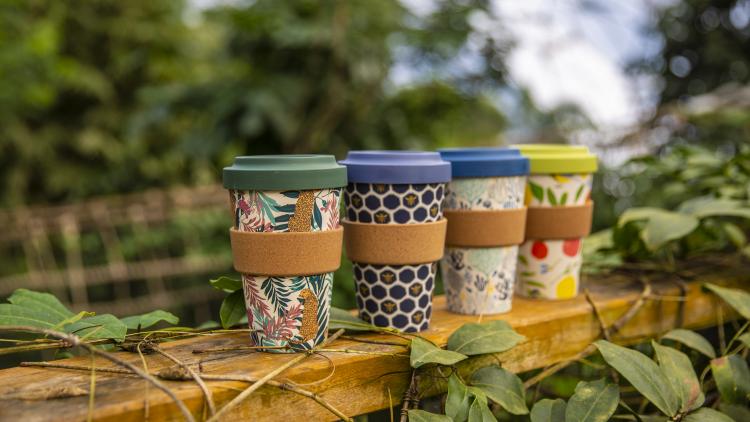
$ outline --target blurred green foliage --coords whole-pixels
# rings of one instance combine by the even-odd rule
[[[480,91],[488,84],[502,83],[502,75],[488,64],[500,47],[493,44],[475,74],[445,75],[443,70],[465,43],[471,29],[466,19],[472,11],[487,9],[487,1],[444,1],[430,15],[416,16],[396,0],[356,1],[265,0],[218,5],[202,13],[189,3],[169,0],[91,1],[8,0],[0,5],[0,182],[0,207],[32,202],[58,202],[114,192],[137,191],[147,187],[216,182],[223,167],[237,154],[316,152],[343,154],[350,148],[431,148],[459,143],[492,144],[505,123],[503,115]],[[406,63],[431,76],[404,87],[396,87],[388,79],[397,55]]]

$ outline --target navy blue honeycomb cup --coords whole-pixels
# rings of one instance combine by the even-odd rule
[[[371,224],[415,224],[436,222],[442,218],[442,205],[446,184],[450,177],[450,164],[442,161],[437,153],[417,152],[350,152],[349,157],[340,163],[347,165],[350,182],[344,192],[347,221]],[[395,328],[408,332],[416,332],[428,329],[432,311],[432,297],[437,269],[437,262],[408,265],[382,265],[353,262],[353,270],[356,287],[356,297],[360,318],[377,326]]]

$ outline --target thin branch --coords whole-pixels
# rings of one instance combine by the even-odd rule
[[[154,347],[155,351],[169,359],[184,369],[194,380],[204,394],[208,406],[209,414],[213,415],[216,411],[211,392],[203,381],[200,375],[198,374],[185,363],[180,360],[176,357],[162,349],[158,345]]]
[[[396,346],[409,347],[410,343],[398,342],[394,342],[383,340],[370,339],[359,337],[343,335],[339,338],[349,340],[357,342],[372,344],[383,345],[389,345]]]
[[[300,355],[292,359],[269,373],[238,395],[216,413],[213,417],[209,419],[209,422],[215,422],[221,420],[226,414],[228,412],[239,404],[255,391],[270,380],[284,371],[289,368],[300,362],[312,354],[315,349],[311,351]],[[344,333],[344,329],[341,329],[327,339],[321,346],[324,346],[330,343]]]
[[[326,352],[330,353],[333,352],[354,354],[371,355],[383,356],[398,357],[409,357],[409,354],[403,354],[382,352],[372,351],[367,351],[351,349],[328,349],[322,348],[324,349],[316,349],[316,352]]]
[[[237,346],[220,347],[197,349],[193,349],[192,353],[197,354],[219,352],[235,351],[250,350],[285,350],[289,349],[289,346],[251,346],[241,345]]]
[[[191,422],[195,422],[193,417],[189,410],[181,400],[162,382],[130,363],[125,361],[110,353],[100,350],[93,346],[84,342],[77,336],[52,330],[28,326],[2,326],[0,329],[7,331],[18,331],[38,333],[60,339],[73,347],[77,346],[85,349],[90,353],[100,356],[120,366],[127,368],[159,389],[172,399],[187,421]]]
[[[400,418],[400,422],[408,422],[408,410],[412,408],[415,403],[418,394],[417,385],[416,370],[412,370],[410,381],[410,383],[407,389],[404,394]]]

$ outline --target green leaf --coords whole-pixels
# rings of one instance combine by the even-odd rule
[[[746,319],[750,319],[750,293],[743,290],[723,287],[710,283],[705,283],[704,286],[719,296],[741,315]]]
[[[677,396],[672,390],[666,376],[657,364],[642,353],[613,344],[604,340],[599,340],[594,343],[601,353],[607,363],[625,377],[636,389],[659,409],[668,416],[674,416],[679,408],[679,401]]]
[[[492,413],[488,406],[486,398],[481,396],[476,395],[470,407],[469,411],[468,422],[496,422],[497,420]]]
[[[467,420],[470,406],[469,392],[466,386],[458,377],[455,373],[448,378],[448,389],[445,406],[445,413],[455,422],[463,422]]]
[[[37,292],[25,289],[18,289],[7,299],[11,304],[34,310],[40,316],[44,316],[44,319],[48,321],[60,322],[66,319],[74,316],[74,313],[68,309],[52,294]]]
[[[467,358],[465,355],[455,352],[438,348],[437,346],[419,337],[414,337],[411,342],[411,346],[410,363],[413,368],[418,368],[429,363],[435,363],[443,365],[452,365]]]
[[[236,324],[246,315],[246,307],[244,298],[244,294],[242,290],[237,290],[224,298],[220,308],[220,318],[223,329],[227,329]]]
[[[157,310],[141,315],[125,317],[120,320],[126,325],[129,330],[141,330],[152,326],[161,321],[164,321],[172,325],[179,324],[179,318],[173,314],[169,312],[161,310]]]
[[[378,328],[354,316],[348,311],[331,306],[330,311],[329,330],[335,330],[344,329],[350,331],[371,331],[376,330]]]
[[[750,332],[742,334],[738,338],[738,340],[744,344],[746,348],[747,347],[750,347]]]
[[[583,191],[585,185],[583,184],[581,184],[576,192],[574,202],[576,203],[578,202]]]
[[[740,355],[732,354],[734,355],[724,356],[712,360],[710,364],[713,376],[723,401],[736,404],[745,404],[748,394],[750,394],[750,370],[746,361]]]
[[[680,399],[680,409],[683,413],[697,408],[701,406],[705,400],[701,387],[690,360],[687,355],[677,350],[652,341],[652,345],[655,351],[659,364],[666,376],[673,390]]]
[[[698,410],[687,415],[682,421],[687,422],[733,422],[732,418],[720,412],[710,408],[705,407]]]
[[[744,232],[740,227],[733,223],[727,222],[722,223],[722,227],[725,233],[730,241],[737,249],[741,249],[747,245],[747,237]]]
[[[242,280],[231,278],[227,276],[222,276],[216,279],[212,279],[209,281],[210,285],[216,289],[225,291],[229,292],[233,292],[239,290],[243,288]]]
[[[566,402],[561,399],[543,399],[534,404],[531,410],[530,415],[531,422],[565,422]]]
[[[12,325],[21,326],[30,326],[38,328],[52,329],[60,322],[57,320],[50,320],[48,315],[37,311],[36,309],[23,307],[11,304],[0,304],[0,326],[8,326]]]
[[[96,315],[94,312],[82,311],[77,314],[58,323],[52,328],[55,330],[59,330],[66,325],[74,323],[84,318],[91,317]]]
[[[507,322],[498,320],[481,323],[466,323],[449,336],[447,349],[458,352],[468,356],[491,353],[496,353],[505,351],[510,349],[526,338],[515,332]]]
[[[547,191],[548,199],[550,203],[552,206],[556,206],[558,205],[558,201],[551,188],[548,188]]]
[[[588,382],[582,381],[577,384],[574,395],[568,401],[565,411],[565,422],[603,422],[608,420],[614,413],[617,407],[619,400],[619,389],[617,385],[611,384],[607,384],[603,378],[599,380]]]
[[[500,405],[510,413],[518,415],[530,413],[525,402],[525,392],[520,378],[514,374],[498,366],[488,366],[478,370],[472,375],[471,384],[482,391],[492,400]]]
[[[678,209],[679,213],[689,214],[698,218],[721,216],[729,216],[750,218],[750,209],[746,208],[742,201],[735,200],[699,197],[683,202]]]
[[[567,191],[566,193],[565,191],[561,197],[559,202],[561,206],[563,206],[567,204],[568,195]]]
[[[541,203],[543,201],[544,195],[544,189],[540,186],[532,182],[528,182],[529,185],[531,190],[532,195],[535,199]]]
[[[408,412],[408,417],[410,422],[452,422],[449,416],[436,414],[416,409],[409,409]]]
[[[659,208],[645,207],[635,207],[625,210],[621,215],[618,220],[617,226],[621,227],[633,221],[645,220],[649,220],[653,216],[662,214],[668,211]]]
[[[750,410],[745,406],[727,403],[720,403],[719,408],[723,413],[727,415],[736,422],[745,422],[750,421]]]
[[[672,212],[666,212],[654,215],[650,218],[640,234],[641,237],[648,249],[654,251],[670,241],[682,238],[692,232],[699,225],[699,221],[696,217]]]
[[[677,341],[701,353],[710,358],[715,358],[716,354],[712,345],[702,336],[696,332],[684,329],[674,329],[665,334],[662,338]]]
[[[65,332],[74,334],[86,340],[103,339],[112,339],[119,342],[123,341],[127,332],[127,328],[125,324],[113,315],[109,314],[103,314],[80,320],[64,327]]]

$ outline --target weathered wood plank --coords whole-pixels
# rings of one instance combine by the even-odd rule
[[[301,364],[284,372],[278,379],[292,381],[318,394],[348,415],[357,415],[388,407],[390,398],[394,404],[399,403],[409,378],[409,364],[403,347],[338,340],[329,348],[384,352],[405,355],[394,356],[330,353],[310,357]],[[571,358],[599,336],[600,328],[586,299],[582,296],[573,300],[556,302],[514,299],[514,310],[507,314],[482,319],[505,319],[519,332],[527,337],[527,341],[508,352],[467,362],[466,367],[501,361],[506,368],[518,372],[539,368]],[[88,390],[89,374],[80,371],[39,368],[13,368],[0,371],[0,419],[27,422],[41,420],[85,420],[89,401],[87,396],[41,401],[1,400],[18,392],[70,384]],[[95,420],[126,422],[147,419],[154,421],[180,419],[180,414],[166,396],[138,378],[97,373]],[[164,344],[164,348],[187,363],[199,365],[203,373],[215,375],[230,374],[259,377],[290,359],[289,355],[236,351],[193,355],[192,350],[199,348],[234,346],[247,344],[246,333],[231,333],[198,337]],[[312,400],[265,385],[229,415],[228,420],[335,420],[334,416]],[[732,312],[712,295],[701,291],[700,282],[708,281],[726,285],[747,286],[750,274],[734,270],[730,273],[714,274],[707,272],[688,284],[683,311],[683,327],[698,328],[715,325],[719,311],[728,319]],[[586,283],[605,323],[610,324],[626,312],[641,292],[641,284],[636,280],[623,276],[590,279]],[[618,343],[629,344],[660,334],[676,326],[680,302],[649,300],[615,338]],[[455,315],[446,311],[444,297],[436,297],[432,328],[423,335],[440,344],[445,344],[449,335],[463,323],[476,321],[477,317]],[[202,414],[204,405],[201,393],[194,382],[167,382],[198,417]],[[224,405],[248,385],[240,382],[208,381],[218,407]],[[656,295],[678,296],[680,291],[674,278],[652,283]],[[146,358],[151,372],[172,365],[162,356],[151,355]],[[394,336],[369,334],[358,336],[374,340],[402,341]],[[90,365],[90,357],[79,357],[62,361],[69,364]],[[121,351],[119,357],[140,365],[139,356]],[[112,367],[110,363],[97,359],[99,367]]]

